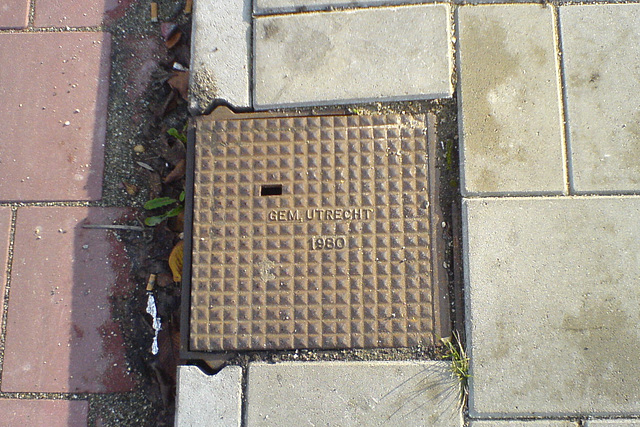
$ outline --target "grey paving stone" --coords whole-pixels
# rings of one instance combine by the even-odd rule
[[[463,195],[534,194],[562,194],[565,190],[565,164],[558,70],[555,52],[554,17],[552,8],[530,5],[492,5],[459,7],[457,12],[459,89],[462,189]]]
[[[418,0],[256,0],[254,3],[254,11],[259,14],[278,13],[300,11],[304,11],[323,10],[331,8],[356,7],[361,7],[385,5],[403,4],[418,3],[422,1]]]
[[[567,120],[569,131],[569,143],[573,174],[573,187],[577,193],[640,191],[640,113],[638,101],[640,94],[640,4],[601,5],[569,6],[560,8],[560,16],[567,105]]]
[[[228,427],[241,425],[241,396],[242,368],[238,366],[227,366],[215,375],[207,375],[195,366],[179,366],[178,370],[175,427],[198,427],[205,426]]]
[[[452,93],[451,76],[450,9],[448,5],[440,4],[380,8],[261,17],[255,18],[254,63],[254,107],[261,109],[275,107],[364,102],[387,100],[419,99],[449,97]]]
[[[458,404],[458,382],[452,378],[448,362],[418,361],[408,362],[290,362],[274,364],[254,363],[249,366],[246,420],[249,426],[273,426],[332,425],[345,427],[352,426],[415,426],[448,427],[462,426],[462,419]]]
[[[584,425],[586,427],[640,427],[640,419],[616,419],[614,420],[587,420]]]
[[[213,102],[223,101],[236,107],[250,107],[250,54],[251,32],[251,0],[204,0],[194,2],[189,93],[191,111],[195,114],[201,114],[210,107]]]
[[[578,427],[578,423],[562,420],[473,420],[469,423],[469,427]]]
[[[640,279],[640,228],[636,219],[640,217],[640,197],[491,198],[463,201],[464,247],[467,308],[467,336],[471,361],[469,413],[471,417],[566,416],[579,414],[606,415],[638,414],[640,410],[640,337],[637,326],[640,321],[638,283]]]

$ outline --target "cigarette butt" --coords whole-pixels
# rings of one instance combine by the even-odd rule
[[[153,290],[155,286],[157,274],[150,274],[147,284],[146,289],[146,291],[153,291]]]
[[[185,14],[189,14],[192,12],[193,0],[186,0],[185,9],[184,7],[184,12]]]
[[[153,2],[149,5],[151,6],[150,10],[151,18],[151,22],[158,22],[158,4],[155,2]]]

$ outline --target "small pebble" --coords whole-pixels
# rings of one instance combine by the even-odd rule
[[[145,152],[145,149],[143,145],[139,144],[133,148],[134,152],[138,153],[142,153]]]
[[[70,126],[71,122],[70,124],[70,121],[65,121],[64,126],[67,127],[65,126]]]

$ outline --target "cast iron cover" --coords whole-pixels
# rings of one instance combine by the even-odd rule
[[[226,350],[373,348],[433,344],[442,330],[437,300],[447,300],[441,284],[435,287],[432,271],[437,261],[432,259],[427,124],[424,115],[390,115],[253,118],[244,114],[242,118],[198,119],[196,131],[193,202],[190,351],[207,352]]]

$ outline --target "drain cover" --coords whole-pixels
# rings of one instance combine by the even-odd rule
[[[432,343],[449,330],[445,280],[434,280],[433,270],[443,262],[434,259],[433,204],[430,187],[428,130],[425,115],[326,116],[308,117],[259,117],[246,115],[224,118],[206,117],[197,119],[193,184],[191,247],[192,264],[189,333],[189,351],[202,352],[229,350],[291,349],[313,348],[320,349],[398,347]]]

